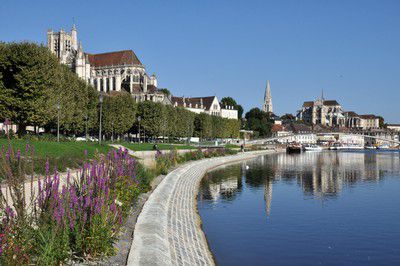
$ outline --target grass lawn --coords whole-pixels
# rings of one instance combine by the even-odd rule
[[[120,144],[131,150],[136,151],[146,151],[153,150],[153,143],[134,143],[122,142],[118,144]],[[197,149],[197,147],[183,144],[175,144],[161,143],[157,143],[159,149],[161,150],[165,150],[178,149],[178,150],[185,149]]]
[[[48,141],[32,141],[13,139],[11,142],[15,152],[20,148],[22,154],[24,153],[26,144],[27,143],[34,147],[35,173],[44,173],[46,160],[48,159],[50,164],[50,169],[57,167],[58,171],[63,171],[67,168],[76,168],[80,166],[85,158],[84,153],[86,149],[89,158],[93,158],[98,153],[106,153],[114,148],[112,148],[106,144],[100,146],[98,143],[84,142],[60,142],[60,143]],[[0,146],[8,146],[8,139],[0,139]]]

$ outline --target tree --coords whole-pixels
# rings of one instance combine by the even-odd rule
[[[377,117],[379,120],[379,128],[386,128],[386,126],[384,118],[381,116],[377,116]]]
[[[2,59],[0,65],[0,71],[2,79],[0,105],[0,109],[4,111],[1,115],[3,119],[8,117],[14,123],[18,125],[19,134],[23,134],[27,125],[39,126],[43,126],[51,121],[56,109],[54,98],[51,98],[51,91],[60,85],[60,66],[56,57],[44,46],[26,42],[18,43],[2,44],[1,49]]]
[[[201,113],[197,115],[196,115],[194,123],[195,131],[195,136],[199,137],[201,139],[211,138],[212,136],[212,120],[211,116],[205,113]]]
[[[141,126],[145,131],[147,135],[154,137],[160,136],[163,132],[163,125],[164,125],[163,121],[165,118],[165,112],[163,112],[163,105],[160,103],[155,103],[150,101],[147,101],[139,103],[138,108],[138,115],[142,117]]]
[[[126,92],[120,91],[122,92],[112,92],[104,98],[103,113],[103,117],[104,133],[109,134],[121,135],[126,133],[131,128],[135,121],[136,107],[134,100],[130,94]]]
[[[262,111],[258,108],[254,108],[247,112],[245,116],[246,120],[246,129],[256,131],[258,136],[263,137],[268,136],[271,134],[271,130],[273,123],[271,119],[270,118],[270,114],[266,112]]]
[[[293,121],[295,120],[295,116],[291,114],[287,113],[288,114],[285,114],[279,118],[283,121]]]

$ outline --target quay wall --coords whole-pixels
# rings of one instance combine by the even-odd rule
[[[127,265],[215,265],[203,231],[202,232],[200,216],[197,211],[196,200],[200,181],[208,171],[222,165],[250,159],[266,154],[275,152],[274,151],[258,151],[242,153],[235,155],[201,160],[188,163],[180,167],[168,174],[150,196],[138,218],[134,232],[134,237],[128,259]]]

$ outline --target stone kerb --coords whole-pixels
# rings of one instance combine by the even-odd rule
[[[261,151],[209,159],[189,163],[182,166],[168,174],[150,196],[138,218],[135,228],[133,241],[128,259],[128,265],[215,265],[204,234],[201,228],[201,223],[196,206],[196,199],[199,183],[205,173],[211,169],[224,164],[253,158],[271,151]]]

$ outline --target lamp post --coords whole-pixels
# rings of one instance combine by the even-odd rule
[[[60,113],[60,102],[58,102],[56,106],[57,110],[57,142],[61,141],[60,140],[59,131],[60,126],[59,128]]]
[[[139,124],[139,130],[138,128],[139,136],[139,144],[141,141],[140,128],[141,116],[139,116],[138,115],[137,120]]]
[[[114,121],[112,121],[112,142],[114,142]]]
[[[100,92],[99,99],[100,106],[99,123],[99,144],[101,144],[102,134],[102,110],[103,96],[103,92]]]
[[[88,140],[88,136],[89,138],[88,133],[88,114],[86,114],[85,117],[86,121],[85,130],[85,138],[87,142]]]

